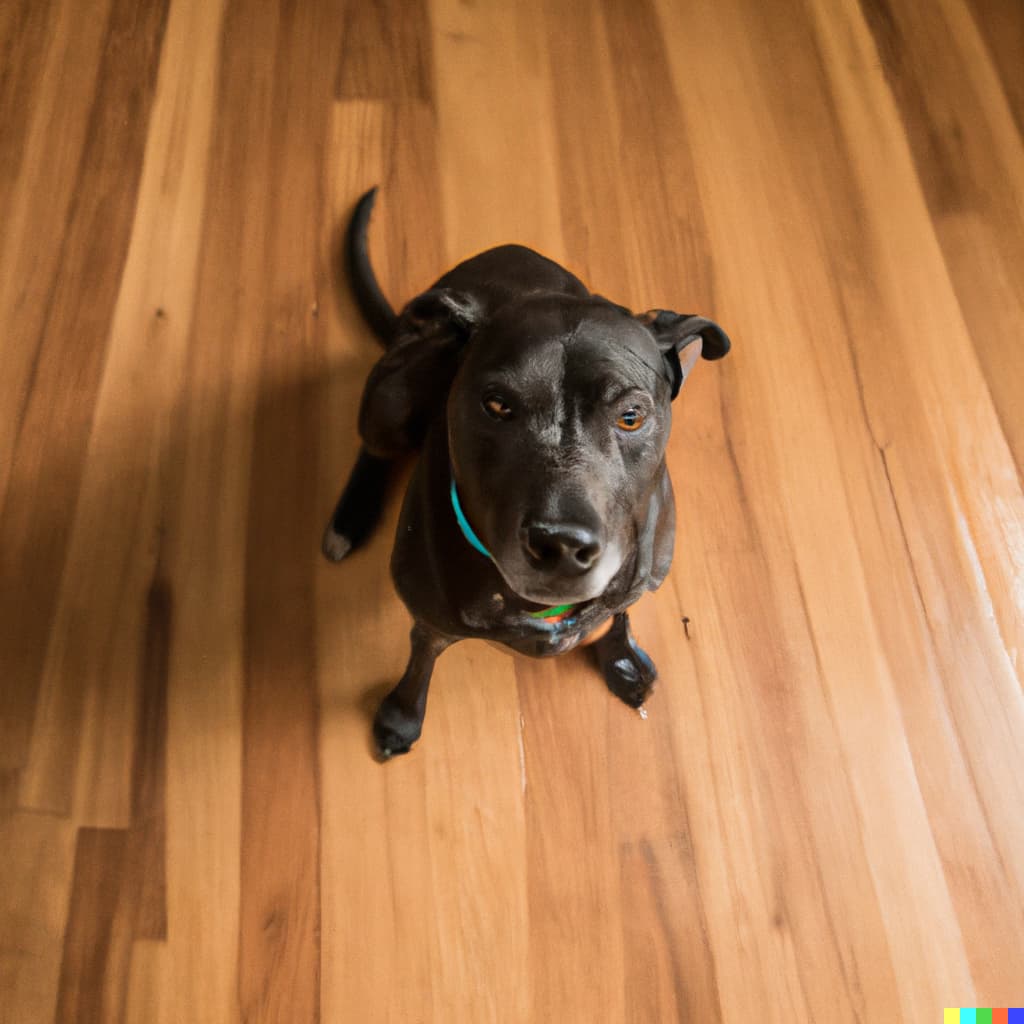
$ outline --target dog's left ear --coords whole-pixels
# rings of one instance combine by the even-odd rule
[[[638,319],[653,333],[663,356],[672,388],[671,397],[675,398],[686,378],[700,356],[710,360],[720,359],[727,354],[731,346],[730,339],[717,323],[699,316],[655,309],[639,315]]]

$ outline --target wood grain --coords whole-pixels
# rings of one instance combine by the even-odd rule
[[[22,376],[23,402],[5,405],[5,420],[15,425],[9,450],[9,482],[0,520],[0,547],[5,553],[5,568],[0,585],[0,659],[5,665],[11,696],[3,705],[0,779],[20,771],[27,756],[30,716],[25,712],[34,705],[85,462],[84,457],[107,348],[111,317],[125,260],[166,11],[165,5],[122,2],[110,7],[91,105],[87,112],[80,158],[66,187],[72,193],[59,243],[59,266],[46,293],[37,297],[42,314],[24,335],[14,333],[15,375]],[[3,277],[18,279],[16,264]],[[33,354],[20,363],[17,355],[27,351]],[[45,443],[60,435],[60,445]]]
[[[888,0],[542,3],[123,0],[15,0],[0,7],[0,858],[0,1024],[276,1021],[933,1021],[948,1007],[1024,1002],[1024,472],[1024,115],[1024,8],[1011,0]],[[405,664],[409,621],[386,575],[398,495],[378,535],[339,568],[320,559],[318,537],[355,453],[358,394],[378,351],[341,280],[338,237],[356,196],[380,183],[370,243],[385,291],[398,305],[462,257],[507,240],[535,246],[632,308],[672,307],[718,318],[736,340],[728,360],[699,367],[677,403],[668,457],[679,505],[676,560],[666,585],[634,608],[633,629],[660,669],[645,720],[605,691],[586,650],[541,663],[468,642],[441,656],[423,738],[411,755],[382,767],[371,756],[368,716]]]

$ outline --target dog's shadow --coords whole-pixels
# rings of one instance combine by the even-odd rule
[[[336,268],[330,286],[338,305],[295,302],[290,320],[267,321],[262,337],[232,363],[229,337],[198,338],[194,316],[179,376],[151,385],[152,404],[116,400],[94,424],[92,441],[77,448],[42,438],[28,439],[43,452],[35,464],[14,462],[2,512],[6,516],[0,608],[5,614],[0,660],[4,661],[3,735],[8,742],[0,766],[0,805],[19,804],[28,773],[45,783],[35,804],[66,810],[88,719],[100,713],[108,731],[130,736],[143,709],[166,716],[169,686],[180,685],[195,728],[211,727],[225,704],[190,697],[233,685],[240,666],[244,718],[254,700],[268,716],[302,691],[314,713],[342,711],[360,716],[372,751],[370,722],[381,697],[398,680],[407,652],[394,642],[409,626],[391,586],[387,566],[399,496],[393,492],[378,532],[365,547],[334,567],[320,553],[321,535],[357,453],[356,411],[366,375],[381,351],[349,300]],[[153,309],[147,344],[157,344],[172,322],[174,310]],[[318,646],[337,621],[342,639],[322,653]],[[387,627],[387,638],[369,635],[376,619]]]
[[[356,715],[361,721],[368,752],[376,758],[371,726],[378,705],[399,678],[408,653],[405,642],[410,622],[392,587],[388,566],[405,474],[399,473],[386,497],[382,519],[368,541],[338,563],[330,563],[321,552],[321,537],[360,448],[355,413],[366,376],[381,350],[365,332],[347,355],[328,361],[322,372],[311,377],[298,374],[262,382],[254,412],[246,546],[246,685],[251,687],[253,677],[286,690],[289,678],[314,682],[319,715]]]

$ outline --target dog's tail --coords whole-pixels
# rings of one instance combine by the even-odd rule
[[[365,193],[358,201],[347,229],[345,244],[348,275],[359,310],[380,341],[387,347],[393,336],[397,318],[391,306],[381,290],[371,265],[367,243],[367,230],[377,191],[376,185]]]

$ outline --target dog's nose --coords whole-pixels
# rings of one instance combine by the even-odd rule
[[[569,523],[554,524],[531,524],[524,528],[524,547],[534,567],[546,572],[559,572],[577,574],[587,571],[594,565],[601,553],[601,543],[594,531],[582,525]]]

